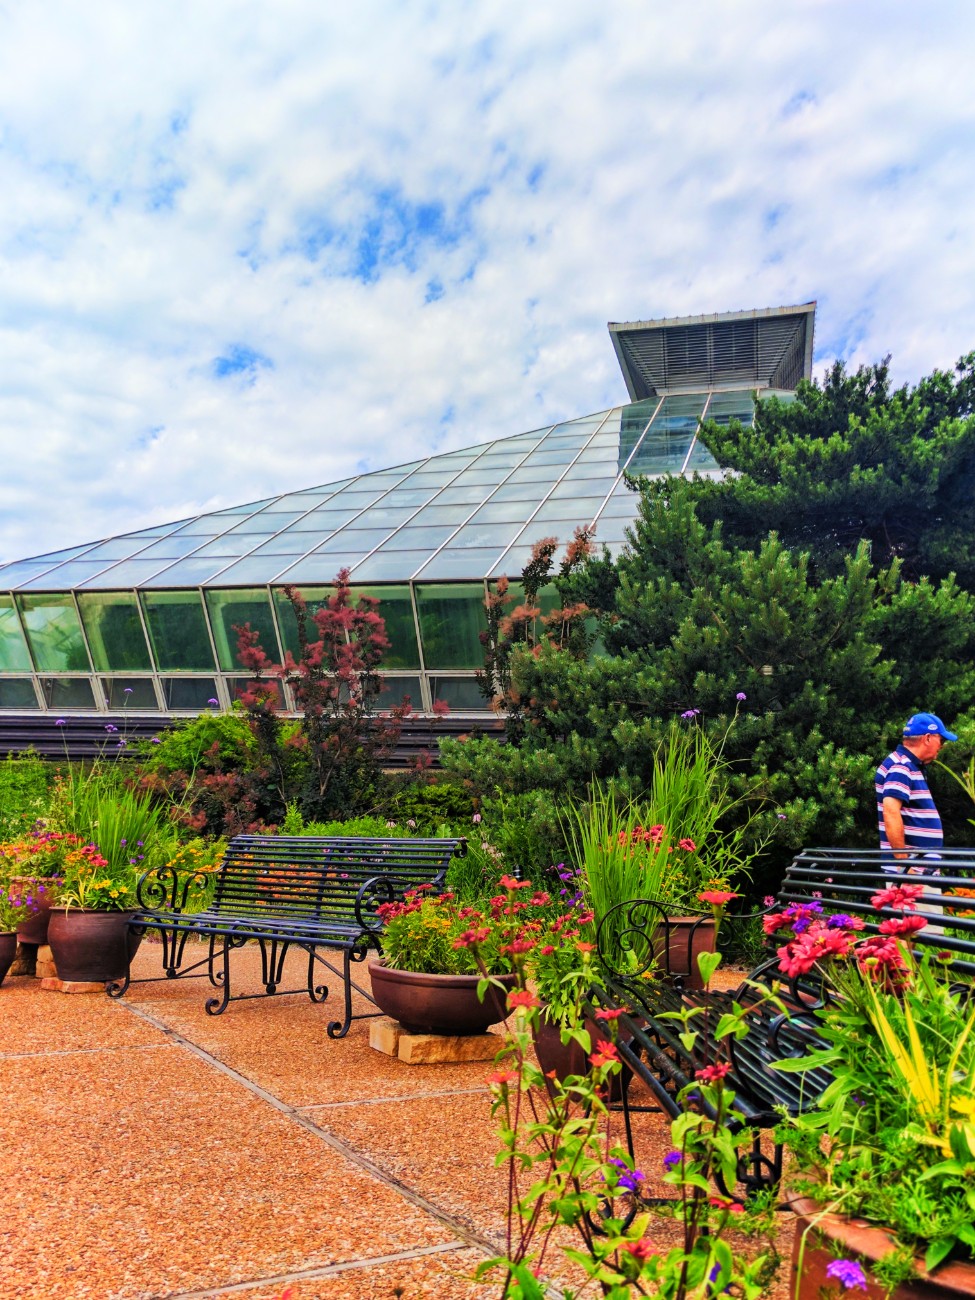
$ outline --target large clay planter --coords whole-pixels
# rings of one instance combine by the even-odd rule
[[[128,969],[128,964],[140,945],[142,936],[130,934],[126,926],[134,913],[130,911],[102,911],[54,907],[51,912],[48,937],[59,979],[69,982],[106,982],[122,978]]]
[[[563,1044],[559,1025],[548,1020],[543,1010],[534,1033],[535,1051],[539,1066],[546,1076],[553,1074],[558,1081],[562,1082],[571,1075],[587,1076],[591,1069],[587,1056],[578,1042],[574,1040]],[[609,1101],[620,1101],[631,1074],[629,1067],[622,1062],[622,1070],[611,1077]],[[598,1039],[611,1039],[611,1030],[606,1026],[587,1017],[583,1027],[589,1032],[593,1050]]]
[[[699,953],[715,952],[716,936],[713,916],[668,917],[667,928],[667,945],[666,962],[669,975],[682,977],[684,989],[703,990],[697,960]]]
[[[17,945],[17,933],[12,932],[0,932],[0,984],[1,986],[14,959]]]
[[[894,1250],[896,1245],[892,1234],[861,1219],[851,1219],[823,1212],[815,1202],[803,1198],[791,1202],[797,1218],[791,1269],[794,1300],[820,1300],[821,1295],[839,1294],[838,1284],[826,1275],[827,1266],[836,1258],[855,1259],[863,1265],[868,1279],[867,1292],[857,1289],[849,1295],[864,1296],[869,1300],[885,1300],[889,1292],[871,1279],[870,1266]],[[951,1300],[975,1296],[975,1263],[955,1261],[943,1264],[932,1275],[925,1272],[922,1260],[917,1260],[918,1278],[901,1284],[889,1293],[891,1300]]]
[[[505,994],[495,987],[489,987],[482,1003],[477,997],[479,977],[475,975],[445,975],[410,972],[386,967],[382,961],[371,961],[369,965],[374,1001],[386,1015],[399,1022],[408,1032],[465,1035],[483,1033],[490,1026],[503,1020],[507,1014]],[[508,989],[516,987],[516,976],[512,974],[495,977]]]
[[[48,928],[51,906],[55,900],[56,888],[51,880],[24,876],[11,878],[11,888],[15,888],[23,895],[29,895],[34,899],[35,911],[17,926],[17,938],[22,943],[42,945],[47,943]]]

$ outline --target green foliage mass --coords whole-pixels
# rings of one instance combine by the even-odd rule
[[[904,718],[919,710],[936,710],[962,737],[944,756],[953,767],[964,767],[975,743],[975,575],[975,416],[971,415],[975,353],[952,375],[937,372],[914,388],[890,392],[885,363],[850,376],[834,367],[823,385],[802,384],[795,402],[759,402],[754,428],[706,426],[704,435],[720,460],[738,471],[722,480],[666,478],[642,482],[640,507],[627,550],[614,563],[604,554],[554,576],[564,603],[584,602],[598,616],[598,653],[583,655],[547,639],[529,650],[515,646],[509,664],[511,704],[520,721],[507,746],[485,737],[441,743],[442,762],[477,794],[582,791],[594,780],[613,780],[622,793],[639,798],[652,782],[652,760],[675,717],[725,742],[732,791],[763,806],[751,829],[769,843],[767,871],[810,844],[874,844],[876,835],[872,781],[877,764],[896,743]],[[944,772],[929,775],[950,839],[968,835],[966,801]],[[757,888],[771,884],[769,875],[758,872]]]
[[[14,838],[23,832],[45,811],[56,769],[33,751],[9,755],[0,765],[0,839]]]
[[[820,384],[801,382],[794,401],[769,400],[758,405],[753,426],[705,424],[702,436],[720,463],[733,469],[736,475],[697,484],[700,517],[706,524],[722,519],[729,542],[752,549],[772,530],[789,546],[810,552],[816,566],[828,572],[842,571],[845,557],[862,539],[870,542],[875,563],[882,566],[901,558],[908,576],[940,578],[953,571],[964,588],[975,590],[975,353],[961,358],[954,373],[937,370],[914,386],[891,389],[887,362],[861,368],[851,376],[837,363]],[[665,491],[660,481],[650,491]]]

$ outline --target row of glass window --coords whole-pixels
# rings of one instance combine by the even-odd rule
[[[242,676],[185,674],[178,676],[0,676],[0,710],[32,711],[42,709],[57,712],[74,710],[142,713],[159,711],[176,713],[228,708],[252,680]],[[434,701],[442,701],[455,711],[483,710],[488,707],[473,675],[455,676],[440,674],[384,675],[384,688],[377,702],[379,709],[390,709],[408,697],[415,711],[430,712]],[[282,707],[293,711],[297,705],[288,686],[282,686]]]
[[[298,627],[293,609],[282,589],[242,588],[228,589],[0,594],[0,673],[35,673],[57,679],[65,675],[93,673],[232,673],[240,670],[237,629],[248,623],[270,658],[280,662],[286,649],[299,656]],[[357,588],[353,594],[377,597],[391,647],[383,661],[387,670],[473,670],[484,662],[480,634],[485,630],[484,582],[447,584],[403,584]],[[302,589],[310,615],[333,595],[333,588],[320,586]],[[318,639],[310,624],[311,640]]]

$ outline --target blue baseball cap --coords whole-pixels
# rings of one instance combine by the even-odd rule
[[[939,717],[931,713],[924,712],[916,714],[909,718],[903,729],[903,736],[908,737],[919,737],[931,734],[936,734],[948,741],[957,741],[957,735],[947,730]]]

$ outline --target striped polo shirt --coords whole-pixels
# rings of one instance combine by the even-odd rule
[[[916,851],[935,851],[943,847],[943,832],[941,819],[930,792],[922,766],[914,755],[903,746],[899,746],[881,764],[876,773],[875,785],[881,850],[891,852],[883,817],[883,800],[889,796],[901,801],[906,848]]]

